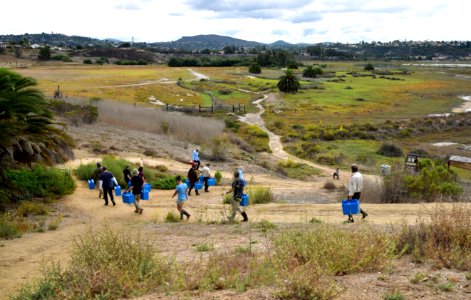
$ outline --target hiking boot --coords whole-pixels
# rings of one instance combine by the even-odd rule
[[[354,223],[354,219],[349,219],[348,218],[347,223]]]
[[[368,215],[368,213],[364,212],[362,212],[362,219],[365,219]]]
[[[244,219],[243,218],[242,222],[248,222],[248,217],[246,213],[244,212],[242,213],[241,213]]]
[[[143,208],[140,208],[139,213],[141,215],[143,211]]]
[[[190,219],[191,215],[189,213],[187,216],[187,221]]]
[[[139,210],[137,209],[136,208],[134,212],[136,213],[139,213]]]

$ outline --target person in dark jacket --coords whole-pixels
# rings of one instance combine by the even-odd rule
[[[131,173],[132,175],[131,181],[131,185],[127,190],[127,192],[131,191],[131,189],[134,196],[135,213],[137,213],[142,214],[143,210],[143,209],[140,205],[140,200],[141,192],[143,188],[144,182],[143,178],[139,175],[139,173],[137,169],[133,169]]]
[[[189,196],[191,195],[191,191],[194,187],[196,182],[198,182],[198,173],[196,168],[196,164],[193,164],[188,173],[189,184],[188,195]],[[198,190],[195,189],[196,195],[199,195]]]
[[[130,166],[126,166],[124,170],[123,171],[124,180],[127,185],[131,180],[131,171],[129,167]],[[128,186],[129,188],[129,185]]]
[[[114,200],[113,191],[114,186],[118,184],[112,173],[109,171],[107,169],[104,165],[103,168],[103,172],[100,176],[100,184],[104,194],[105,205],[108,205],[108,194],[110,197],[111,201],[115,207],[116,204]]]
[[[232,192],[233,192],[233,196],[231,200],[232,212],[228,220],[233,221],[237,212],[239,212],[243,217],[243,221],[241,222],[246,222],[248,221],[248,217],[245,211],[241,208],[240,203],[241,202],[244,189],[245,183],[241,178],[240,180],[240,175],[238,171],[234,171],[234,180],[232,184],[231,190],[225,193],[228,194]]]

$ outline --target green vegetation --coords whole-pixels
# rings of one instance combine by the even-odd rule
[[[71,173],[67,170],[63,170],[55,168],[49,168],[39,165],[30,170],[24,169],[8,170],[4,173],[9,183],[11,181],[11,191],[14,192],[15,197],[12,199],[15,201],[27,199],[38,198],[53,199],[65,195],[70,194],[75,190],[75,185]]]
[[[218,171],[216,171],[214,175],[214,177],[216,180],[216,185],[221,185],[222,181],[222,174]]]
[[[154,167],[148,167],[144,168],[145,177],[147,182],[151,183],[154,188],[175,189],[175,178],[174,174],[171,174],[165,166],[156,166]],[[123,159],[119,159],[113,156],[104,156],[101,161],[101,165],[106,167],[114,176],[117,179],[118,183],[122,188],[127,186],[127,182],[124,182],[123,171],[126,166],[130,166],[130,169],[138,168],[138,166],[133,167],[133,163]],[[96,163],[93,162],[79,165],[74,171],[77,176],[80,180],[87,180],[91,177],[93,172],[96,168]]]
[[[168,223],[176,223],[180,222],[180,218],[175,214],[172,212],[168,212],[165,218],[165,222]]]
[[[250,72],[248,73],[256,74],[260,74],[262,71],[261,66],[255,63],[253,64],[251,64],[248,71]]]
[[[252,149],[257,152],[271,152],[269,145],[269,139],[268,134],[264,131],[257,125],[250,125],[243,123],[239,123],[239,127],[236,132],[238,136],[246,142],[250,147]]]
[[[256,187],[250,186],[245,192],[249,197],[249,203],[252,204],[261,204],[270,203],[274,201],[274,196],[270,189],[265,187]]]
[[[303,73],[303,77],[314,78],[318,77],[316,76],[318,75],[322,75],[323,73],[323,71],[321,67],[317,66],[310,65],[305,69]]]
[[[404,300],[406,299],[399,290],[394,290],[393,292],[389,292],[387,293],[383,296],[383,300]]]
[[[51,100],[50,102],[51,108],[57,115],[66,118],[72,125],[77,126],[83,124],[91,124],[97,121],[98,117],[98,110],[96,106],[90,105],[77,105],[66,102],[62,100]]]
[[[295,93],[299,90],[300,86],[299,80],[298,79],[294,73],[292,69],[287,69],[284,75],[281,76],[277,84],[278,89],[282,92],[287,93]]]
[[[305,164],[295,162],[291,160],[284,161],[279,161],[276,166],[276,171],[279,173],[291,178],[308,181],[311,176],[316,175],[320,175],[320,170]]]

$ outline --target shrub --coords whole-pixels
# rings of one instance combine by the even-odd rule
[[[304,70],[303,75],[303,77],[314,78],[318,76],[316,75],[320,75],[323,74],[323,69],[318,66],[309,66]]]
[[[68,170],[63,170],[55,168],[49,168],[39,165],[30,170],[23,169],[13,170],[7,170],[5,174],[12,183],[12,188],[15,192],[17,200],[27,199],[31,199],[35,197],[48,198],[55,198],[72,193],[76,187],[71,174]]]
[[[93,64],[92,60],[90,59],[84,59],[83,62],[85,64]]]
[[[212,160],[219,161],[224,161],[226,160],[228,141],[228,139],[226,135],[221,135],[219,136],[214,138],[211,144],[212,157]]]
[[[331,181],[327,181],[326,183],[325,181],[323,188],[328,190],[332,190],[337,188],[336,187],[335,183],[334,183]]]
[[[33,215],[46,215],[50,212],[48,208],[44,203],[28,201],[22,201],[18,207],[17,208],[15,213],[19,216],[28,217],[26,216]]]
[[[165,218],[165,222],[168,223],[176,223],[180,222],[180,218],[175,214],[172,212],[168,212]]]
[[[201,243],[203,244],[197,244],[196,247],[196,251],[201,252],[205,252],[212,251],[213,249],[213,245],[205,243]]]
[[[387,157],[401,157],[403,156],[403,152],[401,148],[393,144],[387,143],[383,143],[377,153]]]
[[[115,299],[141,295],[157,289],[166,290],[168,286],[173,286],[177,284],[173,279],[178,277],[179,272],[176,263],[170,259],[162,259],[157,257],[153,248],[139,233],[121,232],[115,232],[108,226],[101,226],[99,234],[90,230],[76,238],[70,262],[67,269],[63,270],[57,265],[52,265],[44,271],[43,277],[37,284],[24,288],[14,299]]]
[[[399,290],[394,290],[393,292],[389,292],[385,294],[384,293],[383,300],[404,300],[406,299]]]
[[[365,71],[374,71],[375,69],[374,65],[370,63],[369,63],[365,65],[364,68]]]
[[[250,203],[253,204],[259,204],[270,203],[274,201],[274,197],[273,194],[269,188],[263,187],[250,187],[246,193],[248,194]]]
[[[7,213],[0,215],[0,238],[3,239],[11,239],[21,237],[22,233],[22,231],[20,227],[17,222],[15,222],[14,216],[11,215]]]
[[[255,63],[255,64],[250,65],[249,69],[249,73],[255,74],[259,74],[263,71],[262,70],[260,65]]]
[[[167,190],[171,190],[176,188],[176,181],[175,176],[165,176],[167,177],[159,178],[153,182],[152,180],[152,186],[156,188],[156,189]]]
[[[214,176],[216,180],[216,184],[219,185],[222,183],[222,174],[218,171],[216,171],[214,175]]]

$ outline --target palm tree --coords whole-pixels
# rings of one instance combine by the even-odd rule
[[[294,74],[294,73],[292,69],[287,69],[285,73],[285,75],[281,76],[277,86],[281,92],[288,93],[295,93],[299,90],[300,84],[298,79]]]
[[[38,85],[34,79],[22,76],[9,70],[0,68],[0,170],[19,163],[31,165],[34,162],[41,162],[47,164],[51,164],[63,162],[73,157],[72,148],[73,142],[70,137],[55,125],[53,118],[54,116],[44,95],[34,86]]]

